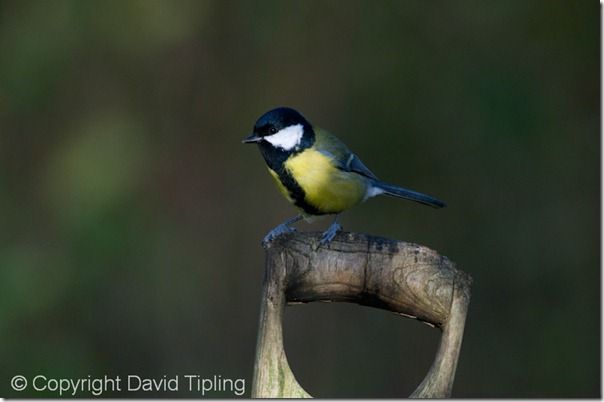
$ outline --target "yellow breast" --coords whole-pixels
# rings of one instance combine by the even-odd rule
[[[288,159],[285,163],[285,168],[297,182],[304,192],[306,202],[326,214],[339,213],[361,202],[364,198],[367,188],[367,181],[361,176],[355,173],[342,171],[336,167],[330,157],[314,149],[310,148]]]

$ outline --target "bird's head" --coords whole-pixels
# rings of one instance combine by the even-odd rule
[[[243,140],[243,143],[256,143],[262,147],[269,147],[284,152],[293,152],[302,150],[312,145],[315,135],[311,125],[300,113],[293,109],[285,107],[281,107],[271,110],[262,115],[256,122],[252,134]]]

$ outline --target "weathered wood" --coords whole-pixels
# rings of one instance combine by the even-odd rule
[[[285,397],[311,397],[298,383],[289,367],[283,346],[282,319],[286,303],[310,302],[322,300],[351,302],[388,310],[426,322],[442,330],[441,341],[434,362],[425,378],[410,397],[450,397],[459,354],[470,295],[471,277],[456,268],[451,261],[424,246],[356,233],[341,233],[326,247],[318,247],[319,233],[294,233],[277,239],[266,247],[266,267],[262,299],[252,391],[252,397],[272,398]]]

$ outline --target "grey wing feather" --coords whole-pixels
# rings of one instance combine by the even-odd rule
[[[355,172],[372,179],[378,180],[376,176],[373,172],[369,170],[357,156],[351,153],[347,165],[349,171]]]
[[[319,151],[329,157],[337,163],[337,167],[341,170],[349,172],[354,172],[372,179],[378,180],[373,172],[366,167],[363,163],[355,154],[349,153],[346,160],[342,161],[338,159],[335,155],[323,149]]]

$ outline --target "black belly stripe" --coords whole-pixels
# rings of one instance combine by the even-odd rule
[[[283,168],[283,165],[280,169],[276,171],[282,184],[286,187],[289,192],[291,197],[294,201],[295,205],[300,208],[306,213],[312,215],[322,215],[326,213],[322,212],[314,206],[308,203],[305,198],[305,193],[303,189],[288,171]]]
[[[284,163],[287,159],[289,155],[284,152],[279,151],[272,147],[260,147],[262,153],[268,166],[278,175],[279,179],[283,185],[288,191],[296,206],[303,210],[306,214],[313,215],[322,215],[326,214],[307,202],[305,198],[305,192],[299,184],[285,168]]]

